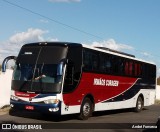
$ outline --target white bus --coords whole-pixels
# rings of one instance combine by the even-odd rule
[[[138,112],[142,110],[144,106],[148,106],[154,104],[156,83],[156,65],[146,61],[135,58],[135,56],[102,47],[91,47],[86,45],[66,42],[44,42],[39,43],[32,43],[23,45],[17,57],[11,56],[8,57],[3,61],[2,70],[5,71],[7,62],[10,59],[16,59],[12,80],[10,104],[13,109],[21,109],[31,111],[36,111],[44,113],[50,113],[60,115],[78,113],[80,119],[88,119],[94,111],[99,111],[129,108],[134,108]]]

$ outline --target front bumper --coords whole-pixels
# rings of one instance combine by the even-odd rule
[[[16,101],[11,99],[10,102],[11,107],[14,109],[20,110],[24,110],[36,112],[44,113],[48,114],[61,115],[61,102],[60,102],[57,104],[52,104],[36,103],[30,102],[20,101]]]

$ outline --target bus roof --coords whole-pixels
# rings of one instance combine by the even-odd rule
[[[133,55],[131,55],[127,53],[122,52],[110,49],[106,47],[95,47],[84,44],[79,43],[67,42],[38,42],[34,43],[29,43],[22,46],[44,46],[42,45],[46,46],[44,45],[52,46],[57,45],[61,46],[59,45],[64,46],[77,46],[86,48],[91,49],[93,50],[102,52],[115,55],[118,56],[130,59],[135,60],[146,63],[149,63],[155,65],[155,63],[147,61],[137,58]]]
[[[46,45],[50,46],[54,46],[56,45],[63,46],[81,46],[82,48],[82,44],[78,43],[66,42],[37,42],[33,43],[30,43],[23,45],[24,47],[27,46],[46,46],[44,45],[48,46]]]
[[[114,50],[104,47],[95,47],[84,44],[81,45],[85,48],[92,49],[93,50],[102,52],[115,55],[118,56],[130,59],[135,60],[142,62],[151,64],[155,65],[155,63],[144,60],[137,58],[133,55],[132,55],[122,52],[117,51],[116,53],[116,50]]]

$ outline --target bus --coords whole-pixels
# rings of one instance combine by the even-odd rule
[[[139,59],[132,55],[103,47],[92,47],[84,44],[65,42],[38,42],[36,43],[31,43],[23,45],[17,57],[15,56],[10,56],[4,59],[2,66],[2,71],[5,72],[8,60],[13,59],[15,60],[15,65],[12,80],[11,89],[10,106],[14,109],[33,111],[44,113],[50,113],[55,115],[78,114],[79,119],[86,120],[91,116],[93,112],[98,111],[113,110],[118,109],[133,108],[136,112],[140,112],[144,106],[148,106],[154,104],[155,99],[156,79],[156,64]]]

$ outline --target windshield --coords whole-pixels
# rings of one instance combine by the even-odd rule
[[[57,75],[57,64],[37,64],[36,68],[33,68],[36,66],[32,64],[24,64],[18,63],[17,65],[16,63],[15,70],[13,76],[13,80],[28,81],[30,81],[39,82],[39,81],[47,83],[56,83],[60,81]]]
[[[56,93],[61,91],[62,83],[62,78],[63,74],[58,74],[59,65],[62,61],[62,60],[66,58],[67,50],[67,48],[62,46],[48,46],[44,47],[36,46],[27,47],[23,47],[22,48],[17,58],[17,59],[14,70],[12,82],[12,89],[18,91],[28,92],[47,93]]]

